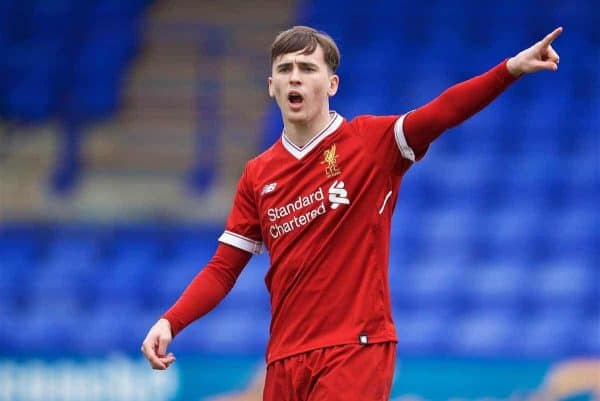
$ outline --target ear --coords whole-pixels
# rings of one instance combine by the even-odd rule
[[[335,74],[332,74],[329,78],[329,86],[327,92],[330,97],[335,95],[337,92],[339,85],[339,76]]]
[[[274,91],[272,85],[272,77],[268,77],[268,92],[270,97],[273,98],[274,98]]]

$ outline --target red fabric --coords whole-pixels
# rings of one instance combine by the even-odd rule
[[[219,240],[235,246],[253,248],[255,242],[262,243],[269,251],[270,267],[264,280],[270,293],[272,314],[269,343],[266,357],[268,363],[295,354],[333,345],[357,343],[360,332],[367,334],[371,342],[397,341],[392,318],[388,276],[389,236],[392,212],[397,198],[401,176],[412,163],[402,158],[395,140],[394,129],[399,116],[360,116],[349,122],[337,115],[330,127],[316,137],[307,147],[292,149],[281,140],[264,153],[249,162],[241,179],[224,235]]]
[[[506,66],[507,59],[504,61],[485,73],[453,86],[445,91],[439,96],[425,105],[408,114],[405,119],[403,126],[404,133],[408,144],[414,151],[417,156],[422,155],[430,144],[446,130],[461,123],[485,107],[518,79],[510,74]]]
[[[396,347],[394,341],[370,345],[351,344],[319,349],[293,356],[273,362],[267,368],[263,401],[366,401],[385,401],[389,399],[394,374]]]
[[[182,294],[178,300],[163,316],[170,323],[173,336],[177,335],[187,325],[209,312],[223,299],[232,288],[240,273],[250,259],[252,254],[226,244],[220,244],[211,260],[206,265],[196,276]]]

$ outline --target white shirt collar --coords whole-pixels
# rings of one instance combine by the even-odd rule
[[[343,121],[343,117],[338,114],[334,111],[330,111],[331,119],[326,126],[302,147],[299,147],[292,142],[286,135],[284,130],[282,134],[282,143],[285,149],[297,159],[300,160],[305,156],[323,140],[328,136],[337,130]]]

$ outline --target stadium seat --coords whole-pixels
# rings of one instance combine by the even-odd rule
[[[219,307],[192,325],[178,336],[172,347],[173,352],[180,350],[186,350],[194,352],[258,354],[263,353],[266,347],[269,330],[270,318],[268,313],[263,310],[222,310]]]
[[[269,295],[264,280],[268,266],[268,256],[264,255],[253,256],[240,275],[234,287],[223,302],[223,308],[229,308],[238,309],[245,306],[255,306],[258,308],[269,309]]]
[[[596,302],[596,306],[594,314],[590,316],[585,320],[581,322],[576,331],[575,336],[575,340],[572,341],[578,349],[577,350],[579,354],[588,355],[598,355],[600,352],[600,312],[597,306],[600,302]]]
[[[558,358],[581,351],[577,341],[577,329],[576,325],[579,317],[576,310],[556,308],[543,313],[536,314],[522,323],[520,336],[516,344],[518,351],[518,355],[530,358],[551,357]]]
[[[468,312],[457,316],[452,324],[448,325],[449,329],[446,334],[447,344],[450,353],[457,355],[489,356],[496,355],[516,355],[515,347],[521,334],[520,323],[515,311],[508,309],[493,310],[487,309],[481,309]]]
[[[147,292],[147,298],[148,306],[160,306],[164,308],[174,303],[200,270],[202,269],[202,265],[190,259],[175,259],[167,261],[153,268],[150,277],[145,280],[145,288]]]
[[[446,343],[439,332],[445,332],[448,326],[451,322],[449,315],[444,309],[430,308],[412,308],[409,310],[400,310],[394,313],[394,321],[397,328],[397,334],[399,339],[398,346],[399,352],[405,355],[422,355],[443,354],[447,351],[446,347]]]
[[[96,3],[95,7],[92,8],[92,14],[94,18],[107,19],[132,18],[136,18],[140,16],[148,5],[152,3],[152,0],[132,0],[125,3],[118,0],[104,0]]]
[[[571,259],[567,259],[561,262],[560,259],[553,262],[537,266],[536,270],[530,273],[530,277],[532,284],[529,294],[533,303],[539,307],[557,306],[570,307],[574,310],[583,310],[586,305],[593,295],[594,291],[598,291],[600,287],[598,283],[598,273],[594,271],[592,266],[578,264],[576,260]]]
[[[80,2],[73,0],[55,0],[51,2],[33,2],[30,11],[30,17],[28,21],[32,36],[35,38],[44,39],[50,37],[65,39],[72,35],[76,25],[81,17],[82,12],[85,8],[85,3]]]
[[[450,307],[456,299],[457,287],[461,284],[460,269],[458,264],[454,264],[442,259],[434,259],[428,262],[423,260],[417,261],[412,266],[403,269],[401,277],[401,284],[395,288],[400,292],[395,294],[397,302],[414,306],[441,307]]]
[[[529,290],[526,284],[528,271],[525,268],[514,263],[508,263],[500,260],[495,263],[487,264],[481,264],[464,268],[463,279],[465,283],[462,287],[462,291],[460,295],[466,304],[474,308],[484,309],[487,308],[493,309],[503,307],[512,308],[518,311],[524,300],[524,294]]]

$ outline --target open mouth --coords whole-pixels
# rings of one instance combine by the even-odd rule
[[[303,102],[303,98],[301,94],[297,92],[290,92],[288,95],[288,101],[293,104],[300,104]]]

